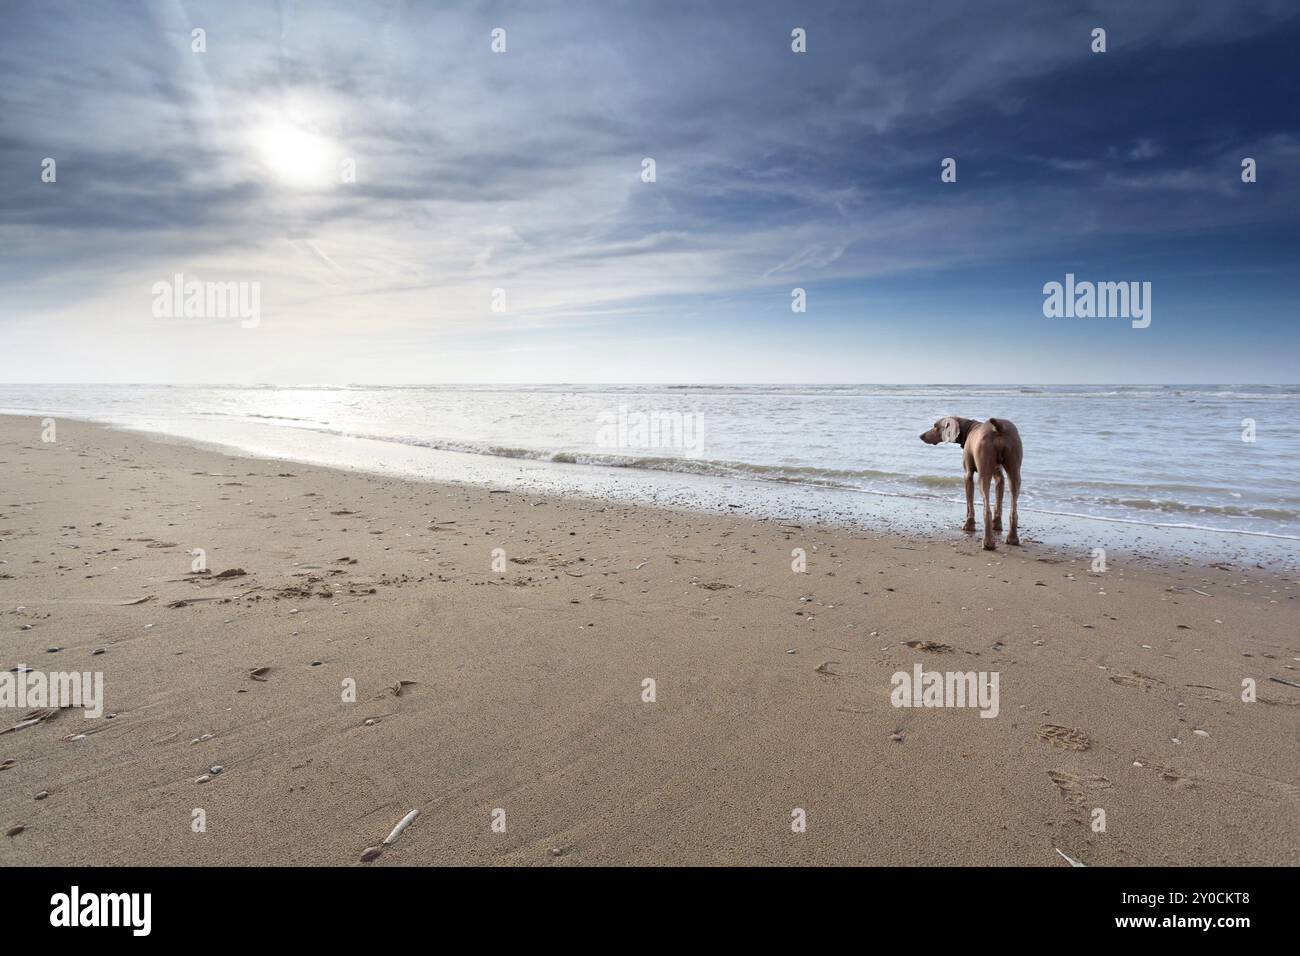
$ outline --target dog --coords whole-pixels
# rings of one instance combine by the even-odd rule
[[[1011,485],[1011,506],[1008,545],[1019,545],[1017,526],[1017,504],[1020,487],[1023,450],[1018,430],[1013,423],[1004,418],[990,418],[986,422],[956,417],[944,417],[935,422],[934,426],[919,436],[923,442],[933,445],[945,442],[955,442],[963,447],[963,462],[965,471],[966,521],[963,530],[970,535],[976,530],[973,498],[975,473],[979,475],[984,508],[984,526],[983,549],[991,551],[996,549],[994,533],[1002,531],[1002,509],[1004,493],[1004,472]],[[996,511],[990,516],[989,493],[990,481],[996,479]]]

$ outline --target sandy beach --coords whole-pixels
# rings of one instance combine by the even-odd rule
[[[40,419],[0,418],[0,665],[104,673],[104,716],[93,720],[66,708],[26,726],[27,709],[0,708],[0,829],[0,864],[187,865],[674,864],[1068,865],[1057,850],[1088,865],[1300,864],[1300,688],[1270,678],[1300,683],[1300,625],[1294,576],[1245,564],[1130,566],[1116,554],[1103,574],[1091,571],[1091,557],[1029,544],[988,554],[960,531],[916,535],[815,527],[413,481],[233,455],[61,419],[55,442],[42,442]],[[891,674],[927,670],[997,672],[1001,702],[992,720],[972,708],[898,708],[891,703]],[[420,815],[375,861],[359,862],[413,808]],[[804,549],[806,574],[792,570],[793,550]],[[1257,700],[1242,701],[1244,680],[1256,681]],[[201,548],[207,573],[191,571]]]

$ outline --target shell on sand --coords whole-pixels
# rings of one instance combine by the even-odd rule
[[[412,809],[406,816],[402,818],[383,841],[383,845],[391,845],[399,838],[404,831],[414,820],[418,815],[418,809]]]

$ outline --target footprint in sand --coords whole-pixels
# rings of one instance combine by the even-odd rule
[[[1196,785],[1192,779],[1184,776],[1174,768],[1159,766],[1155,768],[1159,771],[1162,780],[1178,789],[1194,789]]]
[[[1138,672],[1134,671],[1127,675],[1117,674],[1109,676],[1109,680],[1114,683],[1124,686],[1133,686],[1142,688],[1144,690],[1149,690],[1154,686],[1163,682],[1155,678],[1141,674]]]
[[[1043,724],[1038,731],[1038,737],[1054,745],[1065,749],[1082,752],[1091,748],[1092,742],[1088,735],[1079,729],[1049,724]]]
[[[937,642],[926,640],[913,640],[902,643],[913,649],[938,653],[946,653],[950,652],[954,649],[949,645]]]
[[[1095,791],[1111,788],[1111,783],[1105,776],[1077,772],[1064,769],[1054,769],[1046,773],[1061,792],[1063,798],[1072,804],[1080,807],[1096,801],[1091,796]]]

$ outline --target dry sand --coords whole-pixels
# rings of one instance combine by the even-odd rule
[[[1056,848],[1087,864],[1300,864],[1300,690],[1268,679],[1300,680],[1295,580],[1256,568],[1133,568],[1114,555],[1105,574],[1090,573],[1090,554],[1054,555],[1035,545],[987,554],[962,533],[915,539],[413,482],[228,455],[89,425],[59,422],[57,443],[44,444],[35,419],[0,418],[0,666],[104,672],[107,717],[90,721],[72,709],[0,740],[0,831],[26,826],[0,842],[0,864],[355,864],[413,808],[419,818],[372,864],[1065,864]],[[983,720],[975,709],[897,709],[890,704],[890,676],[921,661],[928,669],[998,671],[1001,715]],[[209,575],[190,575],[194,548],[205,549]],[[21,722],[26,711],[0,708],[0,730]],[[807,550],[807,574],[791,571],[792,548]],[[1258,702],[1241,701],[1243,678],[1258,681]],[[791,832],[794,808],[806,811],[807,832]],[[506,572],[492,571],[494,548],[505,549]],[[346,678],[356,680],[356,703],[341,700]],[[642,702],[644,679],[656,681],[656,702]],[[206,812],[206,832],[192,832],[193,810]],[[1105,833],[1089,827],[1096,808],[1105,809]],[[505,833],[492,829],[494,809],[505,810]]]

